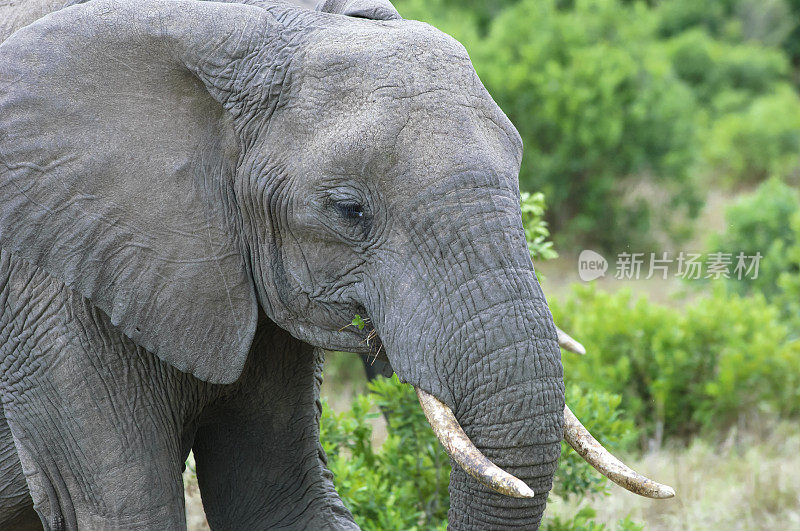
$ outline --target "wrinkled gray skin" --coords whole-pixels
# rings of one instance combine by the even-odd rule
[[[563,426],[562,371],[553,323],[527,253],[520,217],[517,175],[522,146],[517,132],[481,86],[461,45],[423,23],[400,20],[387,2],[327,2],[333,13],[318,13],[277,2],[217,3],[188,0],[99,0],[69,7],[32,22],[61,3],[25,0],[0,9],[0,213],[0,386],[7,425],[0,429],[0,527],[20,528],[32,518],[27,489],[46,529],[169,528],[185,526],[181,469],[190,448],[195,452],[202,496],[211,527],[222,529],[356,528],[333,486],[318,439],[321,357],[314,347],[365,352],[368,329],[341,328],[357,313],[369,318],[398,377],[429,392],[451,407],[472,441],[494,462],[528,483],[538,493],[534,499],[513,499],[491,492],[455,467],[450,480],[452,529],[531,528],[538,526],[556,465]]]

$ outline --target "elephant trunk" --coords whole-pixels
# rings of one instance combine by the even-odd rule
[[[563,389],[558,379],[546,377],[508,384],[481,398],[483,405],[473,404],[469,412],[460,414],[460,421],[465,432],[478,450],[495,465],[532,489],[533,497],[515,497],[502,494],[484,482],[471,477],[463,467],[454,465],[450,483],[450,501],[449,522],[452,529],[536,529],[540,523],[559,457],[563,428],[561,412],[563,408]]]
[[[459,530],[520,529],[537,529],[542,519],[551,483],[550,471],[555,469],[558,455],[550,456],[547,462],[541,462],[536,465],[502,466],[533,487],[540,487],[533,498],[515,498],[501,495],[474,481],[460,467],[454,467],[450,479],[450,508],[448,514],[449,529]],[[527,448],[516,450],[531,453],[539,451],[534,444]],[[497,461],[502,462],[498,456]]]
[[[556,468],[564,431],[564,393],[560,357],[554,325],[532,273],[526,283],[520,281],[504,288],[498,285],[479,287],[477,292],[499,294],[505,291],[506,300],[471,301],[479,311],[465,315],[452,327],[457,331],[474,329],[469,333],[446,334],[438,341],[443,358],[457,361],[449,367],[446,385],[451,394],[452,406],[446,405],[448,392],[440,392],[441,402],[421,389],[417,391],[423,407],[440,439],[448,447],[447,439],[454,441],[448,449],[455,462],[451,476],[449,521],[451,529],[536,528],[541,520]],[[443,435],[430,415],[430,402],[440,405],[440,418],[451,427]],[[452,407],[452,415],[447,419],[447,407]],[[521,300],[520,293],[533,295]],[[474,285],[462,289],[476,289]]]
[[[497,493],[516,498],[533,498],[535,494],[526,483],[497,466],[474,445],[458,422],[450,408],[436,398],[417,387],[417,393],[422,408],[436,435],[454,462],[468,474]],[[602,474],[627,490],[645,497],[656,499],[672,498],[676,491],[667,485],[658,483],[634,471],[607,451],[586,429],[566,405],[564,411],[565,428],[564,439],[590,464]]]
[[[564,428],[564,385],[556,329],[533,269],[522,230],[517,196],[510,194],[478,195],[485,188],[469,181],[450,184],[433,196],[442,197],[442,202],[420,202],[420,210],[411,211],[405,221],[411,226],[394,228],[409,242],[406,250],[382,256],[382,271],[373,273],[378,282],[363,294],[364,303],[396,374],[404,381],[449,408],[466,436],[455,438],[472,444],[488,461],[454,464],[450,482],[451,505],[449,519],[451,529],[535,528],[541,519],[557,465]],[[481,469],[497,480],[494,489],[474,477]],[[510,487],[505,496],[495,490],[504,485]]]
[[[437,437],[443,445],[453,461],[471,476],[495,491],[508,496],[519,498],[530,498],[536,494],[522,481],[503,470],[493,463],[477,449],[463,430],[451,410],[439,400],[417,387],[416,391],[420,402],[427,419]]]

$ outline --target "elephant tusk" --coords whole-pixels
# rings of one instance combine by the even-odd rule
[[[564,431],[564,438],[577,453],[602,474],[620,486],[636,494],[646,497],[657,499],[671,498],[675,496],[674,488],[656,482],[639,474],[628,467],[609,452],[596,440],[580,422],[566,404],[564,411],[565,424]]]
[[[521,480],[506,472],[494,464],[477,449],[463,430],[449,407],[427,392],[415,387],[416,392],[424,413],[435,434],[451,458],[467,473],[486,486],[504,495],[519,498],[529,498],[534,497],[534,491]]]
[[[558,327],[556,327],[557,337],[559,345],[564,349],[580,355],[585,355],[586,353],[585,347]]]

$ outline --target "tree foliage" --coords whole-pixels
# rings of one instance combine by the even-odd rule
[[[744,281],[735,278],[727,279],[726,286],[732,292],[743,295],[760,294],[777,307],[782,317],[788,322],[795,337],[800,337],[800,192],[775,178],[759,186],[755,192],[743,196],[726,210],[726,231],[712,237],[709,246],[713,251],[726,252],[743,252],[750,256],[761,254],[757,278]]]

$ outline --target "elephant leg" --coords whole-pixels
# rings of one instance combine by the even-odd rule
[[[2,407],[0,407],[0,448],[0,529],[23,531],[42,530],[42,524],[38,515],[33,508],[33,504],[12,435],[4,414]]]
[[[209,407],[203,416],[195,440],[194,449],[199,485],[209,524],[215,529],[358,529],[351,516],[334,490],[332,476],[326,467],[326,458],[319,442],[319,420],[321,412],[319,393],[323,355],[271,325],[260,325],[244,374],[235,391],[223,401]]]
[[[110,323],[108,317],[63,286],[37,274],[11,282],[11,297],[4,318],[5,343],[0,342],[0,388],[6,415],[36,509],[47,529],[82,529],[183,528],[185,524],[181,470],[184,456],[189,450],[191,433],[185,433],[184,420],[200,413],[186,409],[183,390],[192,389],[194,378],[176,371],[120,334]]]

